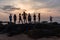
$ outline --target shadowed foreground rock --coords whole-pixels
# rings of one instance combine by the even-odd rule
[[[28,35],[28,37],[35,39],[43,38],[46,37],[46,38],[53,37],[53,36],[60,37],[60,24],[57,24],[56,22],[54,23],[39,23],[31,24],[33,23],[27,24],[12,24],[0,25],[0,30],[1,30],[0,33],[4,33],[8,35],[10,37],[22,34],[24,34]],[[1,28],[1,27],[2,27],[3,28]]]

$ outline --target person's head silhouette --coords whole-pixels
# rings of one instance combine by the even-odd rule
[[[19,16],[21,15],[20,13]]]

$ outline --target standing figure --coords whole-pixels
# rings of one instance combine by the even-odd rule
[[[40,22],[40,13],[38,13],[38,22]]]
[[[26,15],[27,15],[24,11],[22,15],[23,15],[24,24],[26,21],[27,23]]]
[[[15,13],[13,17],[14,19],[14,23],[16,24],[17,17]]]
[[[10,13],[9,18],[10,24],[12,21],[12,13],[11,15]]]
[[[22,18],[20,13],[19,16],[19,23],[21,23],[22,22],[23,24]]]
[[[35,24],[36,21],[36,15],[34,13],[33,18]]]
[[[31,23],[31,14],[29,12],[28,17],[28,22]]]
[[[50,17],[50,22],[52,22],[53,21],[53,17],[51,15]]]

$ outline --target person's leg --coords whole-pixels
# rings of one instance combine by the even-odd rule
[[[31,19],[30,22],[31,24]]]
[[[10,22],[11,24],[11,19]]]
[[[23,20],[21,18],[21,22],[23,25]]]
[[[35,21],[34,24],[36,21],[35,19]]]
[[[29,18],[29,22],[30,24],[30,20]]]
[[[29,24],[29,20],[28,18],[28,22]]]
[[[20,25],[20,21],[19,19],[19,23]]]
[[[27,24],[27,20],[26,18],[26,22]]]
[[[31,22],[31,17],[30,19],[30,24]]]
[[[24,22],[25,24],[25,20],[24,18]]]
[[[34,22],[35,24],[35,19]]]
[[[16,20],[14,22],[16,25]]]
[[[12,22],[12,21],[13,20],[9,21]]]

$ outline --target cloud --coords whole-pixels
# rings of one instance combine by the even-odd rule
[[[55,8],[60,7],[60,0],[0,0],[0,4],[5,5],[11,5],[22,8],[23,9],[34,9],[47,8]]]
[[[10,5],[8,5],[4,6],[2,9],[1,7],[2,10],[9,11],[19,10],[21,9]]]
[[[60,7],[60,0],[1,0],[0,2],[3,4],[4,4],[4,2],[6,2],[5,5],[2,6],[4,8],[1,8],[6,11],[15,11],[15,10],[20,10],[20,7],[21,9],[24,9],[28,11],[30,11],[30,10],[40,10],[40,9],[46,8],[50,10],[51,13],[52,9],[56,10],[57,12],[60,12],[58,11],[60,9],[59,7]],[[7,6],[6,4],[8,4]],[[57,8],[57,9],[54,8]],[[46,9],[45,9],[46,10]],[[57,9],[58,9],[58,10]],[[43,10],[42,11],[43,11]],[[48,10],[47,10],[48,11]]]
[[[47,8],[56,8],[60,7],[60,0],[19,0],[16,2],[15,3],[16,6],[17,4],[16,8],[18,6],[25,9],[34,9]],[[18,1],[19,1],[19,2],[18,3]]]

